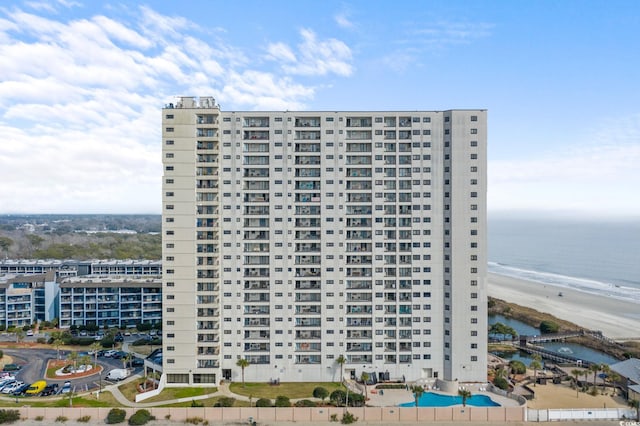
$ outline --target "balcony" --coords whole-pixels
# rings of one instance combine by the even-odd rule
[[[295,120],[295,127],[320,127],[320,117],[296,117]]]
[[[320,156],[296,156],[295,164],[298,165],[320,165],[321,161]]]
[[[347,177],[352,177],[356,178],[365,177],[371,177],[372,175],[372,170],[369,168],[347,168]]]
[[[295,134],[295,139],[298,140],[320,140],[321,136],[321,135],[320,131],[296,131]]]
[[[245,117],[243,121],[243,127],[269,127],[269,117]]]
[[[269,131],[244,131],[243,134],[243,139],[246,140],[268,140],[269,138]]]

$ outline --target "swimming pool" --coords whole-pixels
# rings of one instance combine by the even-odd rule
[[[426,392],[419,398],[418,405],[421,407],[445,407],[455,405],[462,405],[462,396],[456,396],[444,395],[431,392]],[[470,406],[483,407],[496,407],[501,405],[492,400],[491,398],[485,395],[473,395],[467,399],[466,404]],[[415,407],[415,402],[409,402],[398,405],[402,407]]]

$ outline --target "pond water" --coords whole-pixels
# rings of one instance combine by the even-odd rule
[[[618,360],[608,355],[593,349],[578,344],[565,342],[548,342],[538,344],[546,349],[587,361],[598,363],[612,364],[618,362]],[[489,325],[500,322],[513,328],[521,335],[539,335],[540,333],[538,329],[520,321],[504,317],[500,315],[489,316]],[[508,360],[517,360],[522,362],[527,366],[532,360],[531,356],[522,350],[514,353],[510,353],[496,352],[495,355]]]

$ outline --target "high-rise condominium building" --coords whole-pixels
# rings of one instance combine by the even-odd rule
[[[223,112],[211,97],[185,97],[162,110],[163,197],[163,366],[168,386],[203,385],[241,377],[240,358],[250,362],[244,372],[247,381],[335,381],[344,376],[415,379],[436,377],[444,380],[482,381],[486,379],[487,310],[486,305],[486,110],[318,112]]]

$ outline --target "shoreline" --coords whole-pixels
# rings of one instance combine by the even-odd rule
[[[540,312],[547,313],[585,328],[593,330],[600,330],[607,337],[615,339],[626,338],[635,338],[640,340],[640,304],[615,298],[598,295],[564,287],[543,283],[488,272],[487,279],[487,292],[488,296],[534,309]]]

